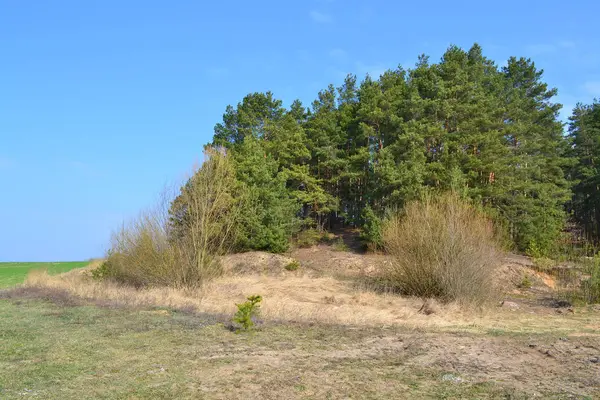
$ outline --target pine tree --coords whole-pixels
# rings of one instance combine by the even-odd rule
[[[338,210],[339,198],[339,180],[341,169],[344,164],[340,158],[340,148],[344,140],[344,135],[338,121],[338,111],[336,107],[336,90],[331,84],[326,90],[319,92],[318,99],[313,102],[311,114],[305,125],[308,147],[311,154],[309,171],[311,176],[322,186],[324,195],[321,200],[321,205],[310,206],[310,213],[315,215],[317,224],[320,228],[331,222],[330,214]]]
[[[566,157],[567,145],[558,116],[561,105],[552,102],[552,98],[556,95],[556,89],[550,89],[541,79],[543,71],[537,70],[532,60],[511,58],[502,71],[506,80],[506,109],[504,135],[510,154],[507,158],[507,169],[504,175],[495,175],[502,190],[497,193],[494,203],[512,229],[512,236],[520,251],[534,245],[544,253],[550,253],[564,226],[565,218],[564,205],[570,196],[569,185],[564,175],[564,168],[569,164]]]
[[[309,221],[320,218],[338,207],[334,197],[326,192],[323,186],[323,182],[310,173],[310,166],[311,154],[307,146],[308,141],[303,128],[297,121],[297,112],[293,109],[278,121],[271,123],[265,128],[268,139],[264,140],[266,153],[273,157],[278,164],[278,171],[285,180],[288,193],[300,203],[303,209],[302,216]]]
[[[245,96],[242,102],[238,104],[236,108],[228,106],[223,117],[223,122],[216,125],[213,139],[212,146],[217,147],[221,146],[229,148],[234,147],[241,144],[246,136],[251,136],[257,138],[262,138],[265,132],[264,129],[266,124],[270,121],[276,121],[283,117],[285,110],[282,106],[282,102],[274,98],[271,92],[265,93],[255,93]]]
[[[580,224],[587,239],[596,244],[600,241],[600,103],[596,101],[590,105],[577,104],[570,119],[569,136],[571,147],[571,154],[575,164],[569,169],[569,177],[574,185],[571,206],[575,220]]]
[[[244,208],[241,213],[238,242],[238,249],[243,250],[253,249],[280,252],[287,250],[291,236],[299,226],[298,214],[300,206],[297,200],[292,197],[286,187],[286,175],[281,173],[277,162],[273,156],[268,154],[260,140],[252,136],[247,136],[233,154],[234,163],[238,179],[242,187],[241,192],[243,199]]]
[[[256,206],[246,221],[245,236],[257,239],[244,243],[245,248],[282,249],[301,218],[304,226],[332,228],[340,223],[365,227],[365,236],[377,238],[375,218],[381,218],[388,209],[398,208],[426,193],[452,190],[484,206],[506,228],[520,251],[534,246],[544,252],[551,251],[565,223],[564,206],[570,196],[570,188],[563,171],[568,171],[571,181],[577,183],[575,197],[571,205],[576,219],[585,225],[586,232],[597,241],[600,234],[594,143],[598,105],[578,108],[571,124],[571,151],[562,133],[563,128],[558,118],[559,104],[552,102],[557,90],[549,88],[531,60],[511,58],[503,69],[484,56],[480,46],[476,44],[466,51],[451,45],[437,64],[422,54],[413,69],[399,68],[385,72],[376,80],[368,76],[360,83],[355,75],[348,75],[339,89],[330,84],[307,109],[296,99],[287,111],[271,92],[249,94],[235,107],[228,107],[221,123],[216,125],[213,145],[226,148],[236,161],[236,175]],[[568,152],[579,164],[571,169]]]

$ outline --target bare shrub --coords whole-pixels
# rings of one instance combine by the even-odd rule
[[[243,198],[238,191],[239,187],[235,177],[235,171],[232,164],[227,156],[215,150],[207,150],[207,160],[182,189],[180,194],[173,203],[169,212],[170,216],[169,225],[170,229],[169,236],[172,243],[176,249],[181,260],[181,265],[177,273],[178,281],[185,286],[193,286],[200,282],[221,275],[221,268],[218,257],[228,251],[233,245],[235,241],[235,229],[242,206]]]
[[[162,223],[164,209],[157,207],[140,214],[137,218],[122,226],[120,230],[113,233],[111,238],[110,249],[104,264],[92,272],[92,275],[102,279],[108,278],[138,287],[154,285],[166,285],[172,283],[172,273],[179,261],[176,249],[169,243],[166,225]]]
[[[583,258],[578,268],[557,268],[554,272],[560,283],[560,296],[575,304],[600,304],[600,254],[597,254],[593,257],[589,257]]]
[[[500,259],[492,222],[479,211],[453,194],[445,194],[433,199],[429,198],[410,203],[406,206],[403,213],[395,213],[384,222],[383,239],[386,251],[391,255],[393,261],[384,268],[384,279],[403,293],[426,298],[437,298],[445,302],[456,301],[461,303],[480,304],[492,299],[496,293],[493,276],[494,270],[499,264]]]
[[[113,234],[107,260],[96,275],[102,278],[108,278],[137,287],[163,285],[178,287],[195,287],[210,279],[220,275],[221,271],[218,256],[224,253],[233,241],[233,227],[236,222],[239,204],[234,195],[236,185],[233,169],[226,155],[210,148],[206,153],[206,160],[202,166],[182,188],[179,195],[172,201],[165,195],[158,206],[144,213],[117,232]]]

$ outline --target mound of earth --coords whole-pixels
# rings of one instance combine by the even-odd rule
[[[534,270],[531,266],[518,263],[508,259],[496,270],[496,279],[500,286],[509,289],[520,289],[524,280],[529,282],[531,287],[541,291],[548,292],[556,289],[556,281],[554,277],[546,273]]]
[[[299,266],[298,272],[304,275],[315,276],[348,277],[367,276],[376,274],[384,263],[389,262],[389,258],[381,254],[360,253],[347,251],[339,251],[328,245],[320,245],[311,247],[294,249],[290,252],[285,254],[276,254],[260,251],[256,251],[227,255],[221,259],[225,274],[238,275],[247,275],[256,274],[274,276],[290,275],[291,271],[286,270],[286,266],[297,262]]]
[[[298,260],[304,269],[312,271],[320,275],[328,276],[341,277],[371,276],[380,271],[382,266],[390,262],[389,257],[383,254],[369,253],[363,253],[347,251],[338,251],[334,247],[326,245],[312,246],[314,247],[294,249],[290,254],[294,259]]]
[[[227,255],[221,258],[221,263],[223,267],[225,274],[236,275],[247,275],[251,274],[272,275],[278,276],[291,273],[285,267],[296,262],[293,258],[283,255],[259,251],[250,252]]]
[[[328,276],[338,278],[352,278],[377,275],[385,265],[392,262],[388,255],[377,253],[365,253],[350,251],[340,251],[329,245],[319,245],[311,247],[294,249],[287,254],[275,254],[259,251],[250,252],[227,255],[221,259],[225,274],[232,275],[250,275],[254,274],[274,276],[288,276],[295,273],[286,269],[289,264],[299,263],[298,273],[310,276]],[[541,292],[550,292],[556,289],[557,282],[553,275],[535,270],[534,265],[530,258],[516,255],[507,255],[495,275],[499,285],[510,291],[516,292],[520,290],[524,280],[528,280],[533,290]]]

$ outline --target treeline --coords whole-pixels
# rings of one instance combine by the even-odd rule
[[[574,220],[582,232],[587,241],[597,245],[600,241],[600,104],[596,100],[590,105],[579,104],[573,111],[570,121],[568,138],[570,146],[568,155],[573,161],[572,167],[568,170],[567,177],[573,184],[573,196],[568,205],[568,209]]]
[[[502,68],[483,55],[481,48],[476,44],[467,51],[454,46],[449,48],[438,63],[432,63],[427,56],[421,56],[414,68],[389,70],[377,79],[367,76],[362,82],[350,74],[338,89],[332,85],[320,92],[309,108],[296,99],[288,109],[269,92],[248,94],[236,107],[228,106],[209,147],[221,149],[231,161],[235,172],[235,199],[242,202],[235,244],[238,250],[257,249],[279,252],[286,250],[293,236],[306,229],[333,229],[345,226],[360,228],[364,239],[374,245],[380,244],[380,222],[388,210],[400,209],[408,202],[428,195],[451,190],[472,201],[492,216],[520,252],[530,249],[546,254],[555,249],[568,221],[576,222],[581,234],[594,243],[600,238],[600,199],[598,166],[600,149],[600,105],[577,106],[567,136],[559,119],[560,104],[553,101],[557,91],[543,81],[541,72],[530,59],[511,57]],[[171,208],[172,225],[180,223],[186,208],[180,195]]]

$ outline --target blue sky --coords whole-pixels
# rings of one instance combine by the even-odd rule
[[[333,0],[225,2],[128,0],[81,1],[69,0],[40,1],[0,0],[0,261],[75,260],[103,255],[112,229],[152,203],[165,183],[180,180],[201,157],[203,145],[211,139],[214,124],[219,121],[227,104],[235,104],[248,92],[271,90],[288,105],[297,97],[309,104],[328,83],[340,84],[346,73],[377,75],[385,69],[413,65],[419,53],[426,53],[435,61],[451,43],[467,48],[478,41],[487,56],[502,64],[511,55],[532,57],[545,72],[546,81],[559,89],[559,100],[570,109],[579,101],[588,102],[600,94],[600,37],[597,26],[600,4],[594,1],[575,1],[568,7],[564,1],[437,1],[421,2]]]

